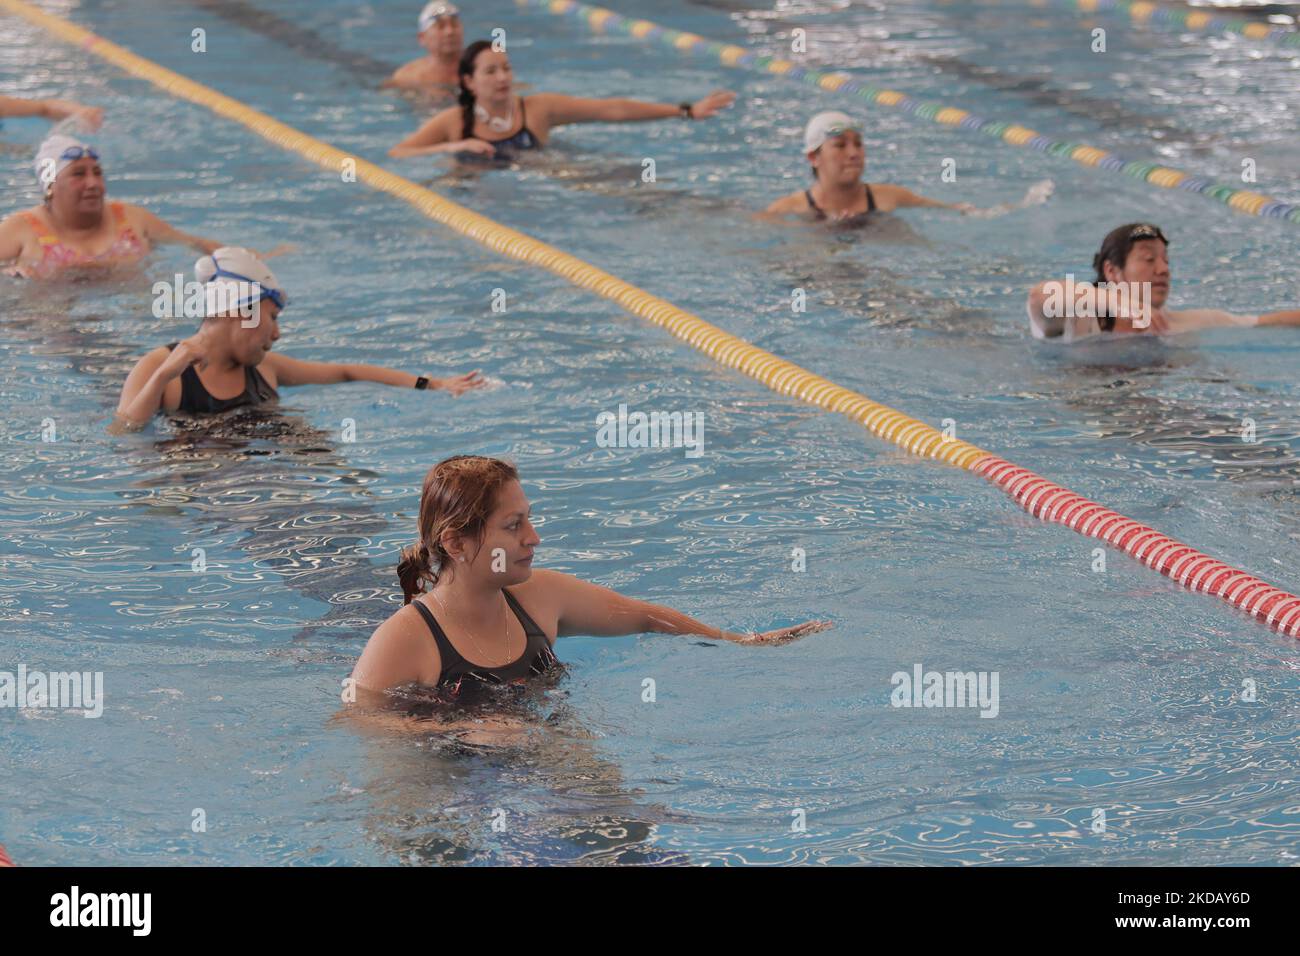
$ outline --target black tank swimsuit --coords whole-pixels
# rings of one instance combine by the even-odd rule
[[[856,213],[839,221],[846,222],[854,222],[860,220],[876,210],[876,206],[873,194],[869,184],[863,183],[867,201],[867,210],[862,213]],[[828,218],[825,212],[817,205],[810,189],[805,190],[805,195],[809,208],[820,221]]]
[[[241,393],[231,398],[225,399],[216,398],[206,389],[193,366],[185,368],[181,378],[182,392],[178,411],[193,413],[219,413],[238,407],[255,405],[278,399],[278,392],[261,375],[255,367],[245,366],[245,387]],[[166,347],[173,351],[178,343],[174,342]]]
[[[527,126],[526,112],[523,97],[518,99],[522,126],[519,131],[510,136],[495,140],[485,140],[493,145],[496,151],[491,158],[469,153],[457,154],[463,159],[468,158],[478,160],[507,160],[513,158],[519,151],[538,150],[542,148],[541,142]]]
[[[441,661],[441,674],[437,687],[446,689],[453,695],[459,693],[462,681],[467,678],[491,684],[502,684],[522,681],[528,677],[540,675],[559,665],[547,636],[509,592],[503,588],[502,592],[510,608],[523,628],[526,636],[526,645],[522,655],[515,661],[496,667],[481,667],[466,660],[453,646],[429,609],[419,599],[413,602],[427,624],[434,639]]]

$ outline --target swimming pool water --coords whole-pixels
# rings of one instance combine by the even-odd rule
[[[112,197],[142,204],[184,230],[260,248],[297,243],[273,268],[293,294],[278,347],[292,355],[431,371],[485,369],[495,388],[457,400],[363,384],[288,391],[279,411],[200,431],[162,422],[135,436],[105,433],[121,380],[137,355],[188,330],[151,314],[151,283],[193,266],[186,250],[160,249],[135,277],[68,288],[0,287],[4,456],[0,464],[0,666],[104,672],[105,716],[0,710],[0,841],[23,864],[380,864],[442,862],[1293,864],[1300,853],[1296,643],[1111,551],[1104,574],[1093,571],[1095,542],[1030,518],[988,484],[872,439],[846,420],[777,396],[559,278],[492,255],[393,199],[329,175],[227,122],[4,17],[0,93],[69,96],[108,108],[101,144]],[[587,260],[804,367],[957,435],[1291,591],[1298,591],[1300,399],[1293,328],[1054,349],[1029,340],[1023,301],[1034,280],[1087,268],[1100,237],[1117,223],[1150,218],[1172,236],[1173,303],[1250,310],[1296,307],[1294,225],[1237,215],[1214,203],[758,75],[732,71],[495,0],[465,11],[467,41],[503,25],[517,78],[537,90],[679,101],[725,85],[740,98],[717,122],[561,128],[547,151],[512,169],[458,172],[445,160],[388,161],[384,152],[425,115],[407,100],[374,91],[385,69],[412,56],[416,3],[68,2],[44,7],[308,132]],[[795,3],[769,9],[660,0],[620,11],[773,53],[804,25],[812,58],[919,96],[1231,182],[1253,158],[1262,192],[1296,203],[1295,52],[1002,3]],[[412,539],[420,480],[435,460],[461,451],[512,457],[541,520],[542,563],[734,628],[767,628],[825,616],[836,628],[785,648],[749,648],[662,636],[561,640],[568,676],[535,700],[538,730],[526,746],[489,751],[362,731],[338,717],[340,685],[373,627],[400,604],[395,552]],[[1008,202],[1045,177],[1057,185],[1050,203],[990,221],[912,210],[883,233],[837,233],[756,222],[751,213],[805,183],[799,135],[810,113],[838,106],[868,122],[868,176],[955,201]],[[705,454],[597,447],[595,418],[619,407],[704,413]],[[891,675],[914,667],[999,673],[1000,712],[891,708]],[[5,212],[36,202],[29,158],[46,127],[16,120],[0,131]],[[1087,53],[1090,28],[1108,27],[1108,54]],[[1239,441],[1243,419],[1256,421],[1261,443]],[[207,29],[207,53],[190,51],[194,28]],[[640,183],[643,159],[655,158],[657,183]],[[944,158],[957,160],[957,182],[939,181]],[[806,290],[807,312],[791,312],[792,290]]]

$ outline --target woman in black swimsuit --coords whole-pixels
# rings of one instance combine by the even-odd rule
[[[955,210],[966,214],[976,210],[970,203],[946,203],[920,196],[901,186],[883,183],[872,185],[862,181],[865,164],[865,153],[860,127],[845,114],[831,110],[813,117],[805,131],[804,153],[811,165],[815,181],[812,187],[783,197],[770,205],[765,213],[778,216],[795,215],[806,218],[856,224],[866,221],[872,212],[889,212],[904,207],[935,207]]]
[[[255,254],[240,247],[223,247],[196,262],[196,277],[204,286],[206,316],[195,336],[150,351],[138,361],[124,384],[114,425],[116,429],[141,427],[159,411],[214,413],[275,400],[278,387],[356,381],[370,381],[401,387],[443,389],[457,395],[485,384],[477,371],[450,379],[435,379],[371,365],[307,362],[270,352],[279,335],[278,318],[287,300],[275,277]]]
[[[438,112],[414,133],[388,151],[391,157],[402,158],[449,152],[503,158],[517,152],[544,147],[553,128],[567,123],[640,121],[672,118],[705,119],[734,102],[734,93],[717,91],[694,103],[667,105],[624,99],[590,99],[543,93],[522,97],[514,95],[511,66],[505,53],[493,50],[491,42],[479,40],[467,47],[459,66],[460,106]]]
[[[397,568],[407,604],[375,630],[352,673],[356,687],[373,693],[411,684],[435,687],[452,697],[461,692],[466,682],[496,684],[522,681],[557,666],[553,648],[556,638],[567,635],[620,635],[653,632],[706,637],[740,643],[782,644],[829,626],[822,621],[746,636],[711,627],[669,608],[642,602],[560,572],[531,568],[539,538],[530,522],[530,508],[513,466],[496,459],[457,455],[438,464],[426,476],[421,494],[418,543],[404,550]]]

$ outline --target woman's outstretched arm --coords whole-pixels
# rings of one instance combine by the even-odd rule
[[[706,624],[672,608],[633,599],[606,588],[559,572],[539,569],[533,575],[539,578],[538,587],[557,611],[557,637],[569,635],[609,636],[647,633],[661,633],[681,635],[696,635],[739,643],[784,643],[827,628],[830,622],[810,621],[795,626],[757,634],[743,634]]]

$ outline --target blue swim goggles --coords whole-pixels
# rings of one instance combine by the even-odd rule
[[[269,299],[283,311],[288,305],[288,296],[284,291],[263,285],[246,276],[231,272],[222,268],[214,258],[214,263],[217,267],[213,279],[223,277],[251,284],[256,284],[262,292],[257,299],[239,302],[240,307],[250,305],[263,299]]]
[[[73,146],[66,149],[59,158],[62,161],[74,162],[86,157],[98,162],[100,157],[97,151],[92,147]]]

